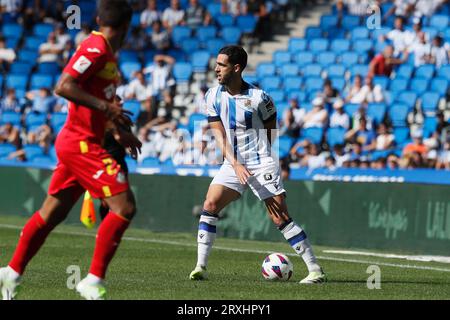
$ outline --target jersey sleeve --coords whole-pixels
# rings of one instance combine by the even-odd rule
[[[86,42],[82,43],[72,57],[69,62],[64,69],[63,72],[68,74],[79,81],[83,81],[87,79],[98,72],[103,69],[106,63],[106,53],[105,49],[98,45],[95,45],[92,41],[87,43]]]
[[[215,105],[215,100],[211,89],[209,89],[205,95],[204,99],[203,100],[203,106],[206,111],[208,122],[212,122],[221,121],[220,116],[217,111],[217,109]]]
[[[265,123],[272,121],[276,116],[276,109],[274,105],[273,101],[269,95],[263,91],[261,95],[261,98],[259,103],[258,104],[258,114],[262,121]]]

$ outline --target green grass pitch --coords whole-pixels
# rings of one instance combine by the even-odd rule
[[[293,250],[286,244],[281,242],[277,243],[228,239],[218,239],[210,259],[209,271],[210,277],[209,281],[193,282],[187,279],[196,261],[196,238],[194,234],[165,233],[153,233],[145,230],[129,229],[109,269],[106,282],[109,299],[192,300],[227,299],[237,300],[244,299],[267,300],[278,299],[289,300],[324,299],[450,299],[450,265],[441,263],[412,262],[404,260],[373,257],[341,256],[322,252],[328,248],[315,246],[315,251],[328,276],[328,283],[320,285],[301,285],[297,282],[307,275],[302,259],[293,255],[289,255],[295,267],[293,277],[287,282],[267,282],[262,277],[260,271],[262,261],[268,252],[281,252],[291,254]],[[67,268],[72,265],[80,266],[82,278],[88,270],[95,239],[95,231],[79,226],[61,225],[51,234],[44,246],[28,267],[18,299],[80,299],[76,292],[67,288],[68,279],[72,274],[67,274]],[[0,216],[0,265],[4,266],[9,260],[12,254],[25,219],[7,216]],[[367,271],[368,265],[377,264],[381,270],[381,289],[367,289],[367,280],[370,275]]]

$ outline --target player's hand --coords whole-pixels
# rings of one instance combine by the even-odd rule
[[[122,103],[120,100],[116,99],[111,103],[107,103],[104,111],[107,118],[117,125],[117,126],[129,129],[133,124],[130,118],[133,114],[133,113],[129,111],[122,108]]]
[[[130,132],[122,130],[118,130],[116,135],[115,138],[119,144],[121,144],[127,151],[131,156],[133,159],[137,159],[138,154],[140,154],[142,145],[141,141],[135,136]]]
[[[245,185],[246,184],[247,184],[249,177],[253,175],[245,166],[239,163],[237,163],[233,165],[233,168],[241,184]]]

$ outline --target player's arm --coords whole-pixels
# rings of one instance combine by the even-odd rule
[[[275,106],[271,98],[265,93],[263,92],[261,100],[258,106],[258,114],[262,121],[264,125],[266,131],[268,144],[272,146],[272,143],[276,137],[272,135],[277,127],[277,114]]]
[[[208,117],[208,120],[216,141],[225,158],[229,161],[233,168],[241,184],[246,184],[249,178],[252,174],[248,171],[246,167],[238,161],[232,147],[228,142],[225,130],[220,118]]]
[[[138,154],[142,153],[141,152],[142,143],[141,142],[131,131],[127,130],[115,125],[112,126],[110,130],[115,140],[126,149],[133,159],[137,159]]]

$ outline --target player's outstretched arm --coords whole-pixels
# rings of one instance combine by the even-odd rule
[[[122,129],[121,127],[114,126],[111,130],[114,137],[117,142],[124,147],[131,156],[133,159],[137,159],[138,154],[142,153],[141,152],[142,143],[141,142],[131,131]]]
[[[55,88],[55,93],[76,104],[85,106],[92,109],[104,112],[106,117],[118,126],[123,126],[126,128],[132,127],[132,122],[128,115],[132,115],[131,111],[124,110],[119,101],[110,102],[98,98],[90,94],[81,88],[78,83],[77,80],[67,73],[63,73],[58,82]]]
[[[215,122],[210,122],[211,131],[212,130],[218,145],[226,159],[228,160],[233,167],[239,180],[241,184],[247,184],[248,178],[252,175],[245,166],[240,163],[236,157],[234,153],[233,149],[226,138],[226,133],[224,128],[222,122],[218,121],[213,121]]]

